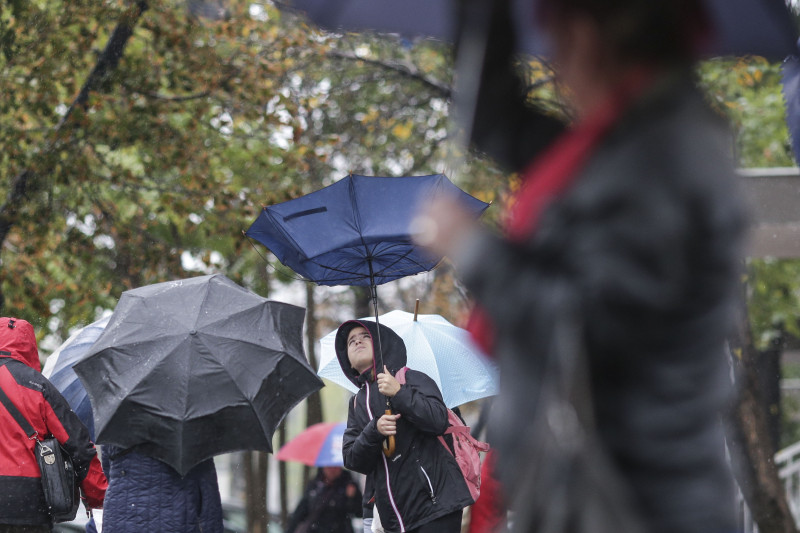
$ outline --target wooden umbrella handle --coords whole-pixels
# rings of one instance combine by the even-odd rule
[[[390,435],[384,440],[383,445],[383,453],[387,456],[385,457],[390,457],[394,454],[395,450],[395,439],[394,435]],[[391,415],[392,413],[391,409],[386,409],[385,412],[386,415]]]

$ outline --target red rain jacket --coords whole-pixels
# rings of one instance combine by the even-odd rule
[[[42,374],[33,326],[25,320],[10,318],[0,318],[0,361],[5,363],[0,368],[0,387],[41,437],[53,435],[71,456],[81,485],[85,505],[92,508],[101,508],[107,485],[94,445],[90,440],[88,431],[60,393]],[[0,403],[0,524],[31,525],[44,525],[50,522],[43,496],[38,465],[34,455],[35,442],[28,437],[4,406]]]

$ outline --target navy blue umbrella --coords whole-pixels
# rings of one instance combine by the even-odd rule
[[[490,205],[469,195],[454,185],[442,174],[410,177],[378,177],[351,175],[325,188],[293,200],[265,207],[245,234],[265,245],[285,265],[304,277],[321,285],[338,285],[373,286],[432,269],[441,259],[417,247],[411,240],[409,226],[420,202],[440,194],[456,195],[477,218]]]
[[[43,375],[49,379],[65,398],[72,409],[89,430],[91,439],[95,439],[93,414],[90,401],[86,390],[74,371],[73,366],[84,358],[104,330],[111,316],[109,316],[89,324],[72,335],[48,357],[42,371]]]
[[[433,37],[453,42],[458,31],[471,31],[470,27],[460,30],[457,26],[457,0],[283,0],[276,3],[304,12],[314,23],[330,30],[361,31],[369,30],[413,36]],[[782,59],[792,51],[796,32],[792,25],[789,13],[783,0],[704,0],[715,31],[707,56],[732,55],[760,55],[773,59]],[[521,50],[535,54],[546,54],[547,47],[536,26],[535,13],[537,0],[511,0]]]
[[[351,175],[325,188],[293,200],[266,207],[245,234],[262,243],[274,253],[282,263],[308,279],[322,285],[370,286],[376,321],[378,317],[376,285],[433,269],[441,259],[419,248],[412,242],[410,230],[411,222],[421,203],[440,194],[446,194],[456,198],[478,218],[489,205],[460,190],[442,174],[408,177],[376,177]],[[382,369],[381,335],[377,335],[377,368]]]

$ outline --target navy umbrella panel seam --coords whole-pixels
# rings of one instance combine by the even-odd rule
[[[264,207],[263,211],[272,222],[272,227],[278,230],[282,234],[283,238],[292,243],[293,247],[293,250],[286,249],[284,253],[295,255],[300,263],[310,260],[303,252],[300,245],[297,241],[286,229],[283,225],[278,223],[276,215],[266,207]],[[306,277],[310,277],[304,272],[299,273]]]
[[[356,228],[358,234],[364,251],[364,259],[368,262],[370,274],[370,284],[374,284],[373,257],[371,252],[375,250],[370,250],[367,245],[364,238],[362,221],[360,214],[360,207],[355,187],[355,181],[352,174],[349,174],[347,178],[349,181],[348,186],[351,199],[351,203],[354,207],[353,211],[355,220]]]

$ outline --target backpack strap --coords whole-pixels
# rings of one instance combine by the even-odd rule
[[[0,388],[0,401],[30,439],[37,439],[38,433],[31,425],[14,404],[2,388]],[[9,359],[3,358],[4,360],[0,362],[0,368],[11,360]]]
[[[404,366],[396,372],[395,376],[394,376],[397,381],[403,386],[406,382],[405,378],[408,367]]]

